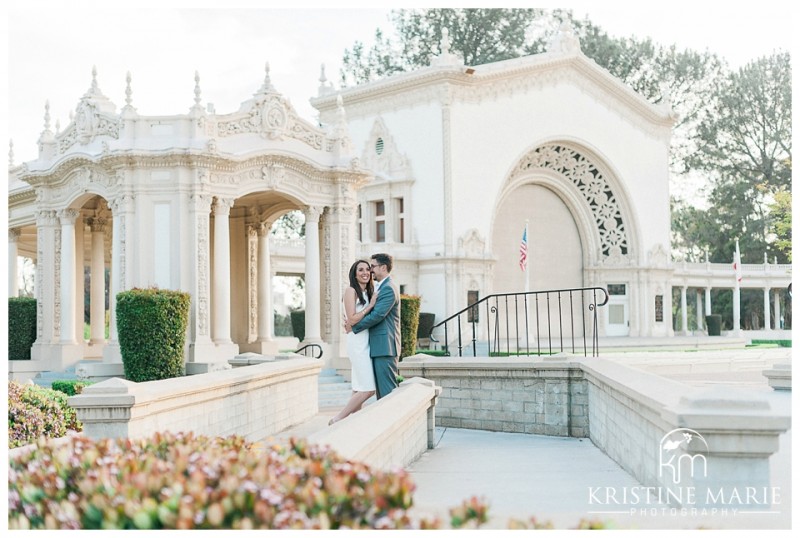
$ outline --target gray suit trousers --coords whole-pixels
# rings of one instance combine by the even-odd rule
[[[397,357],[389,356],[372,357],[376,386],[376,398],[379,399],[387,395],[398,386],[397,382],[398,366],[398,361]]]

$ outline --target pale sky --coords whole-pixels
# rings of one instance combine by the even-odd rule
[[[132,73],[132,103],[141,115],[184,114],[194,103],[194,72],[199,71],[202,104],[214,103],[217,113],[232,113],[262,85],[265,63],[269,61],[272,84],[291,100],[299,115],[312,122],[315,114],[308,102],[319,86],[320,64],[325,63],[328,80],[338,85],[342,53],[358,39],[371,46],[376,26],[392,32],[388,17],[391,5],[378,2],[353,2],[344,7],[322,8],[301,0],[290,4],[234,0],[223,2],[168,0],[140,0],[121,8],[109,8],[107,1],[12,0],[6,9],[8,57],[7,120],[1,123],[7,140],[14,140],[14,164],[35,159],[37,140],[43,128],[45,100],[50,104],[51,130],[59,120],[62,129],[69,124],[69,114],[90,86],[92,69],[96,65],[100,90],[120,109],[125,105],[125,72]],[[674,0],[653,8],[654,2],[602,2],[579,1],[559,3],[588,18],[616,37],[651,37],[656,42],[718,53],[734,68],[779,49],[792,51],[792,13],[785,2],[729,3]],[[450,2],[442,7],[479,7],[481,3]],[[81,6],[64,9],[64,4]]]

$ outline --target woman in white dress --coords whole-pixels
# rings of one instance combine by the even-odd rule
[[[359,411],[366,400],[375,394],[375,381],[372,362],[369,347],[369,330],[364,330],[357,334],[352,332],[346,334],[347,351],[351,364],[351,384],[353,391],[351,398],[342,410],[329,421],[329,425],[339,421],[353,413]],[[361,320],[374,306],[377,296],[374,292],[371,269],[368,261],[358,260],[351,267],[349,271],[349,285],[344,294],[343,305],[346,320],[351,326]]]

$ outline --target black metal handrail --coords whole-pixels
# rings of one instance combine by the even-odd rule
[[[302,354],[308,358],[308,350],[311,350],[311,357],[316,359],[320,359],[323,354],[323,350],[320,344],[312,343],[301,346],[293,352],[297,354]],[[318,355],[315,353],[318,352]]]
[[[599,356],[597,308],[608,303],[609,297],[607,289],[598,287],[495,294],[489,295],[468,306],[432,327],[430,338],[432,342],[440,343],[432,334],[442,326],[444,333],[443,352],[450,357],[451,342],[449,336],[453,332],[457,333],[454,337],[459,356],[463,356],[464,344],[462,318],[466,318],[466,323],[472,327],[467,332],[467,348],[472,347],[472,356],[477,356],[478,335],[485,330],[489,355],[537,355],[554,353],[554,342],[556,338],[555,352],[563,352],[571,348],[572,353],[576,353],[576,338],[582,339],[584,356],[588,356],[587,331],[591,340],[591,356]],[[487,314],[482,323],[479,318],[484,307]],[[565,301],[569,309],[569,318],[565,318]],[[602,293],[602,302],[597,301]],[[535,332],[532,322],[535,317]],[[530,344],[535,339],[535,348]],[[565,349],[565,336],[568,341]],[[558,305],[551,305],[551,300]]]

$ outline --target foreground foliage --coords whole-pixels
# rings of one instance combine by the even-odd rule
[[[41,528],[52,529],[327,529],[349,528],[422,529],[439,527],[439,520],[413,519],[409,514],[414,486],[405,470],[387,473],[370,469],[367,465],[345,460],[332,451],[292,440],[289,446],[274,446],[262,451],[239,437],[211,438],[165,433],[139,440],[91,440],[76,436],[60,446],[41,444],[36,449],[9,462],[9,527],[15,529]]]
[[[8,386],[8,423],[9,449],[34,443],[41,437],[49,439],[65,436],[68,430],[81,431],[82,426],[74,409],[67,404],[67,397],[64,393],[34,385],[22,385],[15,381],[9,381]]]

